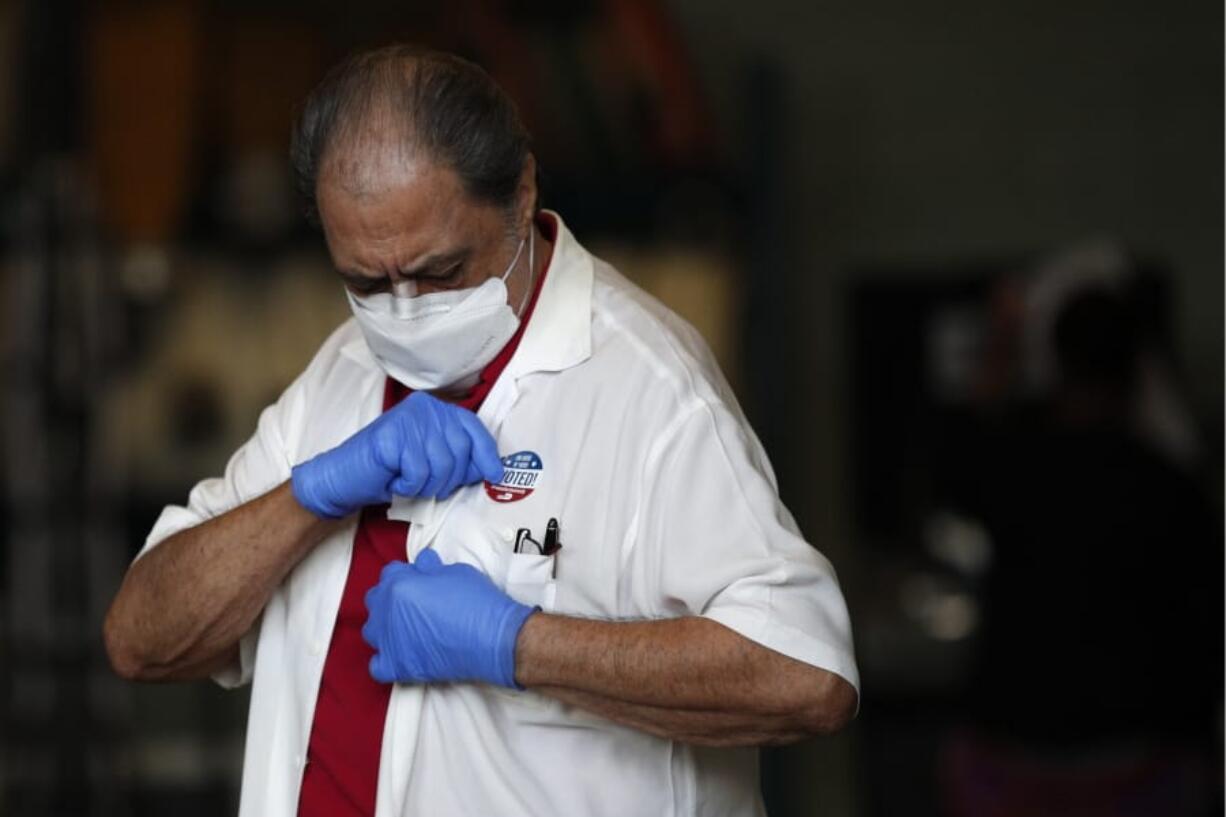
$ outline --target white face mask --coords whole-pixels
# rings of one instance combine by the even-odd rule
[[[525,241],[529,243],[529,276],[534,272],[534,230],[530,230],[530,239],[522,240],[512,261],[501,277],[488,279],[477,287],[408,297],[402,294],[388,293],[359,296],[346,289],[351,309],[372,353],[387,374],[411,389],[428,391],[459,384],[481,371],[499,352],[519,327],[519,318],[531,289],[531,280],[518,310],[509,307],[506,281],[522,254]]]

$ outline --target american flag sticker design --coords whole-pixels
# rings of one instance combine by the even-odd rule
[[[533,451],[521,451],[503,457],[504,472],[503,479],[495,485],[486,480],[484,484],[486,492],[490,498],[497,502],[504,503],[519,501],[533,493],[542,470],[541,458]]]

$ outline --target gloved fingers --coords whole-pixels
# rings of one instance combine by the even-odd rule
[[[368,589],[364,596],[364,602],[369,614],[373,617],[376,611],[376,607],[381,604],[381,596],[391,585],[398,575],[414,569],[406,561],[391,561],[381,571],[379,580],[375,585]]]
[[[482,480],[483,478],[475,463],[470,459],[466,467],[463,484],[471,484]]]
[[[418,570],[424,573],[436,573],[445,566],[436,551],[431,547],[422,550],[417,556],[413,564]]]
[[[411,570],[410,564],[406,561],[396,560],[392,560],[383,567],[380,574],[379,584],[384,584],[396,575],[407,570]]]
[[[399,466],[400,476],[393,480],[393,492],[402,496],[415,497],[421,495],[429,475],[429,468],[425,455],[424,446],[418,444],[415,433],[410,429],[406,429],[406,439],[401,449]]]
[[[361,630],[361,635],[363,639],[369,646],[377,651],[380,646],[378,639],[378,635],[377,628],[374,623],[373,618],[369,617]]]
[[[415,491],[418,490],[413,484],[401,477],[398,477],[389,484],[388,488],[390,495],[411,497],[416,495]]]
[[[380,628],[378,623],[382,618],[381,614],[382,603],[381,598],[386,589],[382,576],[379,583],[368,590],[364,597],[364,603],[367,610],[367,618],[361,630],[361,634],[364,641],[376,651],[380,648],[379,638]]]
[[[428,467],[428,475],[421,489],[421,495],[428,497],[438,497],[447,480],[449,480],[455,465],[454,459],[440,433],[426,439],[424,445]]]
[[[403,400],[402,403],[407,411],[418,413],[430,412],[432,402],[440,402],[432,395],[425,391],[415,391]]]
[[[375,466],[388,472],[394,472],[398,465],[400,455],[403,433],[395,422],[390,422],[385,414],[367,426],[367,434],[368,454]]]
[[[471,460],[471,454],[472,442],[468,435],[458,423],[453,421],[448,423],[444,426],[444,439],[452,456],[453,467],[440,493],[440,497],[450,496],[462,484],[467,484],[464,480],[468,472],[468,466]]]
[[[383,683],[392,683],[396,681],[395,674],[392,668],[391,662],[383,652],[378,652],[370,659],[369,666],[369,672],[372,678],[378,682]]]
[[[413,395],[416,401],[415,425],[419,428],[426,439],[437,436],[441,433],[447,411],[450,409],[450,405],[426,392],[418,392]]]
[[[381,582],[368,590],[364,596],[364,604],[367,610],[368,615],[367,619],[368,623],[376,618],[378,608],[380,604],[380,597],[385,587]]]
[[[484,478],[492,483],[501,482],[503,475],[503,464],[499,456],[496,442],[477,416],[471,412],[463,411],[458,414],[459,420],[472,441],[472,460],[477,466],[479,472]]]

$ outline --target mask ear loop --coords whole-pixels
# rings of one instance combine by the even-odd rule
[[[517,318],[521,317],[534,287],[535,279],[534,247],[535,227],[531,225],[529,236],[529,280],[519,307],[516,313]]]

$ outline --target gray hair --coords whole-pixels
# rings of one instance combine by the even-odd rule
[[[369,168],[372,158],[363,155],[363,147],[392,148],[400,159],[422,155],[455,171],[468,195],[511,212],[530,148],[530,137],[512,100],[480,67],[456,56],[400,44],[355,54],[331,69],[307,97],[291,134],[290,156],[296,184],[304,200],[307,219],[318,226],[316,191],[320,173],[327,161],[329,172],[342,171],[342,184],[359,187],[362,168]],[[345,162],[336,162],[338,150],[346,151]]]

